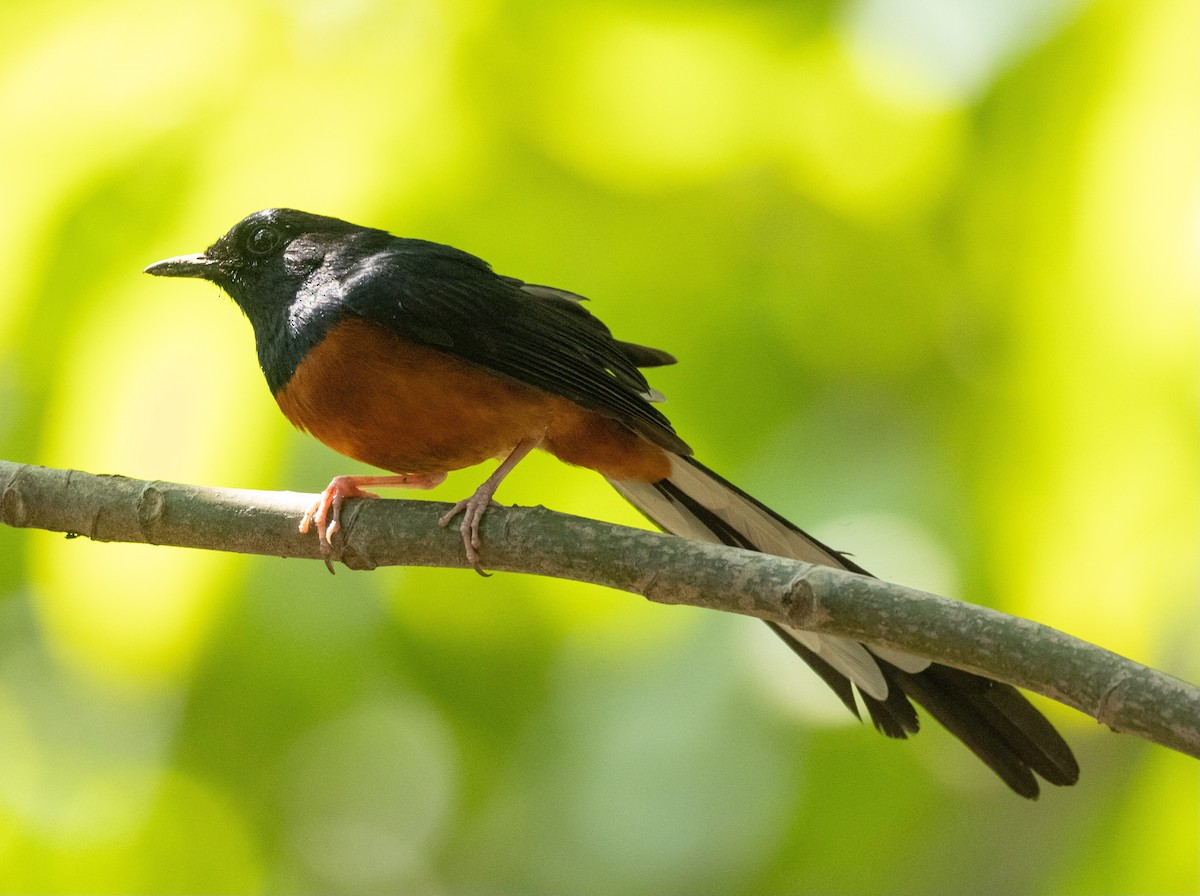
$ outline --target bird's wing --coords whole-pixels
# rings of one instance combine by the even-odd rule
[[[576,295],[496,275],[482,259],[442,244],[391,237],[389,243],[369,254],[358,254],[338,276],[345,309],[388,327],[401,337],[434,347],[470,363],[568,399],[621,422],[648,439],[676,453],[689,454],[690,450],[651,401],[662,398],[649,385],[637,366],[669,363],[673,358],[661,351],[618,342],[603,323],[590,314]]]

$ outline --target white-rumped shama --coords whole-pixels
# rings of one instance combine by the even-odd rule
[[[247,216],[202,254],[166,259],[145,269],[153,275],[203,278],[221,286],[243,310],[253,326],[260,365],[273,395],[288,420],[342,454],[394,475],[335,477],[300,523],[302,533],[314,524],[327,561],[344,499],[372,496],[365,486],[434,487],[450,472],[496,457],[501,461],[495,472],[440,520],[443,526],[462,513],[461,531],[468,560],[480,571],[479,523],[503,477],[530,451],[539,447],[568,463],[596,470],[657,526],[678,536],[720,543],[868,574],[698,462],[655,404],[661,398],[638,369],[675,363],[666,352],[616,340],[576,294],[495,274],[485,261],[455,248],[289,209],[269,209]],[[856,690],[879,732],[900,739],[918,730],[918,718],[909,698],[922,705],[1020,795],[1032,799],[1040,793],[1035,773],[1054,785],[1074,785],[1079,768],[1069,747],[1049,722],[1014,687],[902,652],[768,623],[857,716]]]

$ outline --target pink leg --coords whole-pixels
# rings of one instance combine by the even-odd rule
[[[460,527],[467,559],[473,568],[481,575],[488,575],[482,569],[478,551],[481,546],[479,531],[480,522],[487,509],[495,503],[492,499],[499,485],[518,463],[539,444],[540,439],[525,439],[518,443],[508,456],[471,496],[456,503],[452,509],[440,518],[439,523],[442,527],[448,526],[452,519],[462,512],[463,518]]]
[[[429,489],[438,486],[446,477],[446,473],[381,476],[336,476],[319,496],[317,500],[301,519],[298,530],[302,533],[308,533],[311,524],[315,523],[320,544],[320,549],[328,568],[333,572],[331,539],[340,528],[340,513],[343,502],[348,498],[378,498],[375,493],[363,490],[363,486],[382,487],[403,487]]]

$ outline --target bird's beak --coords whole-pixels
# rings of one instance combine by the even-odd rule
[[[202,254],[197,254],[173,257],[152,264],[145,268],[144,272],[156,276],[210,278],[217,264],[216,260]]]

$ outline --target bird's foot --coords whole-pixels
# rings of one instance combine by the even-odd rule
[[[479,549],[482,545],[479,529],[481,520],[489,507],[498,505],[492,498],[495,489],[489,487],[486,482],[469,497],[458,502],[445,514],[439,520],[439,526],[447,527],[453,519],[461,513],[463,517],[459,527],[465,550],[466,558],[475,571],[484,577],[491,575],[482,569]]]
[[[348,498],[378,498],[378,494],[362,489],[363,485],[402,487],[427,489],[435,487],[447,478],[445,473],[431,474],[414,474],[390,476],[343,476],[335,477],[301,519],[298,528],[300,533],[306,534],[312,525],[316,526],[322,558],[330,572],[334,573],[332,539],[342,526],[340,516],[343,503]]]

